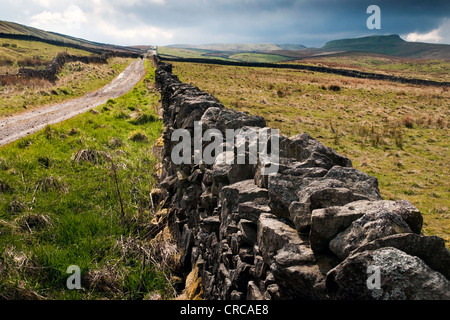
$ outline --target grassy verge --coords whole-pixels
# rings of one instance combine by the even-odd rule
[[[158,213],[149,195],[155,183],[156,160],[151,149],[162,130],[162,122],[158,120],[155,110],[160,95],[153,88],[154,70],[147,62],[148,75],[127,94],[96,109],[59,124],[50,126],[38,133],[0,148],[0,298],[13,299],[23,298],[74,299],[97,299],[101,298],[118,299],[169,298],[173,296],[173,289],[168,277],[171,254],[176,254],[176,249],[168,240],[150,238],[151,222],[162,218],[162,212]],[[81,268],[82,290],[68,290],[65,283],[70,275],[66,271],[71,264]],[[164,250],[168,260],[160,261],[160,250]]]
[[[213,94],[228,107],[264,117],[270,127],[279,128],[282,134],[289,136],[306,132],[350,158],[355,167],[378,178],[383,199],[409,199],[424,215],[424,233],[443,237],[450,248],[450,192],[449,175],[450,107],[449,102],[450,94],[447,88],[431,88],[371,80],[349,78],[333,75],[301,71],[265,68],[252,68],[182,63],[174,63],[174,72],[185,82],[192,83],[202,89]]]

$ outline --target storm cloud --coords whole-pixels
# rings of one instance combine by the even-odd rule
[[[414,1],[360,0],[317,0],[313,1],[297,0],[183,0],[132,0],[128,1],[110,0],[79,1],[61,0],[2,0],[0,19],[29,25],[46,30],[63,33],[95,41],[125,45],[142,44],[152,44],[163,45],[179,43],[199,44],[212,43],[293,43],[319,47],[331,40],[378,34],[399,34],[406,40],[450,44],[450,2],[446,0]],[[381,8],[381,29],[368,30],[365,22],[369,16],[366,12],[367,7],[374,4]]]

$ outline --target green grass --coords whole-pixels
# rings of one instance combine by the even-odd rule
[[[153,155],[152,146],[162,132],[162,122],[158,120],[155,112],[159,96],[153,88],[154,68],[147,63],[148,76],[128,93],[97,108],[97,112],[89,112],[58,124],[49,126],[35,134],[0,148],[0,270],[0,298],[99,299],[141,299],[157,293],[164,298],[172,298],[173,290],[167,279],[168,270],[150,260],[158,256],[152,254],[157,248],[147,234],[149,223],[155,216],[148,195],[157,182],[154,177],[157,161]],[[67,269],[71,265],[78,265],[81,269],[83,290],[70,290],[66,289]],[[145,135],[146,139],[130,139],[133,131]],[[116,117],[116,113],[123,113],[129,117]]]
[[[291,58],[279,55],[270,54],[258,53],[238,53],[236,54],[231,55],[227,58],[234,60],[236,60],[246,62],[268,63],[274,63],[281,62],[293,59]]]
[[[276,54],[252,52],[236,52],[236,50],[240,51],[246,48],[245,44],[241,46],[237,45],[235,46],[225,46],[225,48],[229,48],[229,51],[203,49],[187,48],[165,47],[158,47],[158,54],[162,56],[184,58],[193,58],[229,60],[247,62],[275,63],[290,60],[292,60],[292,58]],[[260,47],[264,49],[264,46]]]
[[[371,80],[350,78],[314,72],[267,68],[253,68],[182,63],[174,63],[174,73],[178,75],[181,81],[191,83],[214,95],[227,107],[265,117],[268,126],[280,129],[282,134],[289,136],[306,132],[351,159],[355,167],[378,178],[383,199],[404,199],[409,200],[423,213],[425,234],[442,236],[450,248],[450,186],[449,182],[450,98],[448,89],[416,86]]]
[[[158,47],[157,51],[159,55],[164,56],[169,56],[183,58],[205,58],[204,54],[206,54],[210,51],[206,50],[194,49],[189,49],[170,47]]]

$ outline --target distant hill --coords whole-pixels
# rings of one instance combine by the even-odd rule
[[[36,40],[58,45],[76,47],[76,48],[99,51],[120,51],[138,53],[142,52],[141,48],[119,46],[115,45],[98,43],[74,37],[52,32],[45,31],[35,28],[12,22],[2,21],[0,19],[0,38],[11,38],[27,40]]]
[[[409,42],[401,39],[399,35],[377,35],[350,39],[333,40],[327,43],[321,48],[308,48],[302,45],[294,44],[216,44],[196,45],[180,44],[167,47],[172,48],[196,51],[204,56],[225,56],[220,52],[228,52],[227,57],[232,53],[248,53],[252,52],[276,55],[293,59],[300,59],[346,52],[364,52],[404,58],[421,59],[450,59],[450,45],[413,42]]]
[[[299,44],[283,44],[259,43],[254,44],[213,44],[197,45],[179,44],[168,46],[169,47],[184,49],[192,49],[213,51],[234,52],[268,52],[278,50],[297,50],[307,48],[303,45]]]
[[[376,53],[393,56],[409,58],[417,58],[450,59],[450,45],[440,44],[434,44],[415,42],[408,42],[402,39],[397,35],[378,35],[359,38],[335,40],[329,42],[322,47],[319,51],[332,52],[365,52]]]
[[[277,44],[277,46],[283,50],[299,50],[307,48],[306,46],[299,44]]]

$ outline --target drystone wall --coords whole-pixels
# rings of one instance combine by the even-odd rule
[[[43,69],[24,68],[20,68],[17,74],[13,75],[0,75],[0,84],[6,80],[12,78],[18,79],[19,78],[38,78],[45,79],[49,81],[54,82],[58,79],[57,75],[60,73],[66,63],[73,62],[81,62],[85,64],[93,63],[98,64],[106,64],[109,58],[116,57],[127,57],[136,58],[140,56],[138,54],[123,52],[105,52],[99,55],[83,56],[72,55],[65,53],[60,53],[52,60],[50,64]]]
[[[423,220],[420,211],[407,201],[389,201],[381,199],[377,179],[352,167],[352,161],[304,133],[290,138],[280,135],[278,172],[267,176],[261,174],[261,163],[255,164],[184,164],[176,165],[172,160],[172,150],[179,142],[171,140],[172,134],[176,129],[186,129],[194,138],[194,121],[202,121],[203,131],[213,128],[220,130],[224,137],[226,129],[249,128],[260,130],[266,127],[265,120],[261,117],[226,109],[216,98],[192,85],[183,83],[173,74],[171,65],[154,59],[158,62],[156,82],[160,90],[165,128],[162,160],[163,170],[160,185],[166,194],[165,206],[169,212],[169,225],[178,243],[181,253],[181,262],[188,274],[193,269],[201,279],[204,299],[219,300],[300,299],[450,299],[450,253],[442,239],[436,236],[425,236],[421,233]],[[203,147],[210,143],[203,141]]]
[[[285,69],[304,70],[313,72],[317,72],[335,74],[344,76],[364,79],[368,79],[388,81],[418,85],[428,86],[445,87],[450,86],[450,82],[428,80],[426,79],[409,78],[397,76],[376,73],[368,72],[364,72],[356,70],[332,68],[328,67],[309,65],[284,63],[282,64],[255,62],[232,61],[215,59],[201,58],[174,58],[164,57],[163,61],[182,62],[186,62],[208,64],[238,66],[255,67]]]

